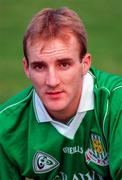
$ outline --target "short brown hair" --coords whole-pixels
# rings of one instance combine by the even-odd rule
[[[48,40],[50,38],[59,37],[67,31],[64,30],[67,30],[72,33],[74,34],[74,35],[77,39],[80,46],[80,57],[82,57],[86,54],[87,50],[87,37],[84,25],[79,17],[74,11],[69,9],[65,7],[57,9],[53,9],[49,8],[44,9],[36,14],[33,18],[28,27],[24,35],[23,43],[23,47],[24,55],[28,62],[27,43],[29,39],[32,44],[36,38],[40,38],[44,40]]]

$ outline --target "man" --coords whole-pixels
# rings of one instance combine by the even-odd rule
[[[91,56],[87,51],[87,39],[85,29],[83,24],[75,12],[67,8],[62,8],[58,9],[45,9],[36,14],[29,25],[25,34],[23,43],[24,53],[23,64],[26,75],[31,81],[33,86],[29,87],[10,99],[0,107],[0,180],[18,180],[27,178],[45,180],[65,180],[118,179],[122,179],[122,142],[121,144],[122,135],[122,78],[99,71],[91,67]]]

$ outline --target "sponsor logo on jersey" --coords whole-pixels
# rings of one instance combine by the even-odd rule
[[[54,177],[53,180],[69,180],[67,179],[76,180],[85,180],[85,179],[89,180],[93,180],[97,179],[100,180],[104,180],[104,178],[100,175],[95,172],[95,171],[92,171],[88,172],[86,174],[80,173],[72,174],[72,178],[70,173],[70,178],[69,175],[63,172],[59,172],[59,174]]]
[[[95,134],[91,134],[91,147],[88,149],[87,150],[85,154],[86,160],[87,164],[88,163],[92,162],[100,166],[107,166],[108,164],[108,155],[105,149],[104,148],[101,138],[101,137]]]
[[[63,152],[67,154],[73,154],[78,153],[83,154],[83,148],[79,146],[76,146],[72,147],[65,147],[63,148]]]
[[[44,152],[40,151],[41,152],[37,152],[34,156],[33,161],[33,168],[35,173],[45,173],[50,171],[58,167],[59,165],[59,163],[55,158],[48,154]]]

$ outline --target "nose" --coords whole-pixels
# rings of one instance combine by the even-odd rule
[[[46,85],[51,87],[55,87],[59,85],[60,81],[58,73],[55,69],[50,69],[47,74],[46,81]]]

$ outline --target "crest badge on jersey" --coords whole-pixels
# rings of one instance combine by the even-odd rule
[[[100,166],[107,166],[108,164],[108,155],[105,149],[104,148],[101,138],[101,137],[95,134],[91,134],[91,144],[89,150],[88,148],[85,154],[86,162],[89,164],[91,162],[96,164]]]
[[[48,154],[44,152],[40,151],[41,152],[37,152],[34,156],[33,161],[33,169],[35,173],[45,173],[50,171],[58,167],[59,165],[59,163],[55,158]]]

